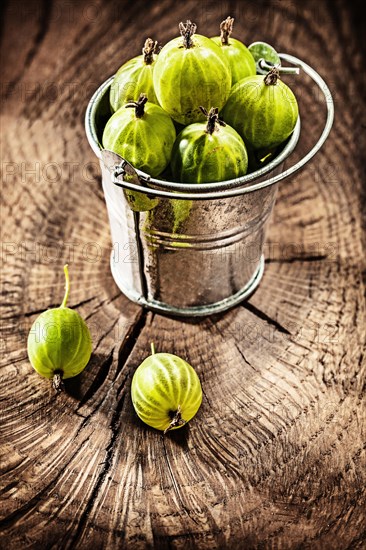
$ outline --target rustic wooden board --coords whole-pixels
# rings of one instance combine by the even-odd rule
[[[361,549],[366,546],[365,495],[365,276],[364,231],[362,213],[366,117],[360,95],[365,82],[360,1],[349,8],[345,1],[181,2],[57,2],[9,2],[4,11],[2,53],[2,250],[0,415],[1,455],[1,547],[12,548],[282,548]],[[215,35],[218,22],[229,14],[237,17],[236,32],[247,44],[260,39],[274,44],[278,50],[297,55],[315,67],[329,83],[336,100],[336,122],[326,146],[301,174],[281,186],[266,246],[266,272],[259,289],[247,302],[224,314],[198,321],[171,319],[142,310],[121,295],[109,272],[110,237],[98,166],[84,135],[83,117],[90,94],[126,59],[137,54],[147,35],[163,43],[176,34],[178,22],[190,17],[204,34]],[[143,425],[133,413],[129,388],[135,368],[147,354],[151,340],[161,350],[179,354],[195,366],[203,382],[204,400],[196,419],[186,427],[165,437]],[[95,349],[87,370],[67,383],[67,393],[55,396],[48,383],[33,371],[26,357],[26,333],[39,312],[59,304],[63,289],[62,265],[68,260],[73,284],[69,303],[90,323]],[[293,158],[298,158],[311,147],[324,119],[324,108],[312,85],[304,78],[296,83],[304,126],[302,140]]]

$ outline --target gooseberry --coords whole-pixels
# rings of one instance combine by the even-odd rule
[[[135,57],[129,60],[120,67],[113,80],[110,91],[110,103],[111,107],[114,112],[127,103],[133,101],[137,101],[143,92],[148,97],[150,102],[158,104],[154,89],[152,76],[156,58],[158,43],[149,38],[145,42],[141,55]]]
[[[142,94],[138,101],[128,103],[113,114],[105,126],[102,139],[104,148],[113,151],[129,162],[136,168],[146,172],[153,177],[158,176],[169,164],[173,145],[176,135],[175,127],[169,115],[159,106],[149,101],[146,95]]]
[[[177,181],[185,183],[208,183],[228,180],[245,175],[248,164],[248,158],[246,148],[240,135],[232,128],[218,118],[218,108],[211,108],[209,112],[201,107],[203,113],[207,119],[207,123],[195,123],[188,126],[178,135],[173,148],[171,165],[173,177]]]
[[[188,20],[186,24],[180,23],[179,28],[182,36],[170,41],[162,48],[156,61],[153,74],[154,89],[159,102],[163,108],[175,121],[184,125],[204,120],[204,116],[198,107],[201,105],[208,109],[213,105],[217,105],[220,110],[229,96],[231,85],[231,75],[230,66],[221,48],[208,38],[195,33],[197,26]]]
[[[263,149],[275,147],[285,141],[294,130],[298,117],[298,106],[296,98],[291,89],[279,79],[279,70],[274,66],[265,77],[258,75],[247,77],[235,84],[231,91],[230,96],[221,114],[222,118],[240,134],[246,144],[255,149]]]
[[[132,380],[131,391],[132,402],[135,410],[140,419],[148,425],[164,432],[182,427],[195,416],[202,402],[202,390],[199,378],[193,367],[180,357],[169,353],[156,353],[152,343],[152,354],[143,361],[135,372]]]
[[[46,378],[51,379],[55,391],[63,390],[63,380],[78,375],[86,366],[89,361],[92,350],[92,343],[89,330],[85,322],[75,310],[66,307],[70,288],[68,266],[64,265],[64,270],[66,283],[64,297],[60,307],[49,309],[40,314],[34,322],[28,336],[27,349],[30,362],[37,373]]]

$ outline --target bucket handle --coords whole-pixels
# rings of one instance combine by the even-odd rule
[[[161,189],[155,189],[146,185],[164,185],[163,180],[155,180],[146,174],[132,167],[131,164],[117,155],[114,157],[119,157],[120,162],[113,167],[112,180],[116,186],[133,191],[141,192],[153,198],[161,198],[191,200],[204,200],[223,199],[238,196],[256,191],[270,186],[290,176],[302,168],[319,150],[327,139],[333,124],[334,116],[334,103],[330,90],[322,78],[314,69],[304,62],[294,56],[287,54],[278,54],[281,59],[302,69],[317,85],[324,96],[327,110],[327,118],[321,135],[316,143],[308,153],[295,164],[280,174],[260,182],[244,187],[238,187],[242,182],[240,177],[231,181],[235,187],[222,190],[208,191],[204,192],[205,184],[197,184],[197,188],[198,192],[169,191]],[[127,175],[128,182],[122,178]],[[184,190],[184,184],[179,188]]]

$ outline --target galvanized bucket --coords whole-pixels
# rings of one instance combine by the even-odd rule
[[[304,166],[323,145],[332,127],[334,112],[332,96],[323,79],[309,66],[295,57],[280,53],[280,58],[308,74],[318,86],[326,98],[327,118],[323,132],[314,147],[295,165],[283,172],[283,163],[296,146],[300,133],[300,118],[288,141],[274,159],[258,170],[235,180],[206,184],[184,184],[154,179],[133,167],[118,155],[102,149],[100,144],[103,130],[110,115],[109,104],[109,90],[113,76],[95,92],[87,107],[85,123],[88,140],[100,162],[103,188],[109,217],[113,247],[111,257],[111,271],[116,284],[129,299],[150,309],[175,315],[202,316],[226,310],[248,297],[258,285],[264,273],[263,248],[267,224],[275,202],[278,183]]]

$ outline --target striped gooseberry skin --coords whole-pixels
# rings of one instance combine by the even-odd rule
[[[183,46],[182,37],[175,38],[166,44],[160,52],[155,64],[153,75],[154,89],[159,102],[163,108],[176,122],[185,125],[200,121],[205,121],[205,117],[200,110],[200,105],[208,109],[213,105],[218,106],[221,110],[229,95],[231,87],[231,72],[229,63],[219,47],[211,39],[195,33],[192,37],[192,46],[188,48]]]
[[[240,41],[236,39],[230,38],[228,44],[222,44],[220,36],[217,36],[210,39],[213,41],[219,46],[226,57],[230,65],[232,77],[232,86],[245,77],[256,74],[256,66],[254,58],[246,46]]]
[[[150,102],[158,104],[153,85],[153,71],[155,62],[149,65],[145,64],[143,54],[126,62],[117,72],[112,83],[110,91],[110,101],[111,107],[114,112],[126,103],[130,101],[137,101],[141,93],[146,94]]]
[[[184,183],[209,183],[228,180],[245,175],[248,167],[248,157],[245,145],[241,137],[234,129],[227,125],[218,127],[212,134],[206,132],[206,123],[196,123],[188,126],[178,135],[173,148],[171,165],[173,177],[176,181]]]
[[[60,307],[47,310],[39,315],[33,324],[29,333],[27,345],[29,359],[34,369],[45,378],[52,379],[57,372],[61,372],[63,379],[71,378],[79,374],[86,366],[90,358],[92,350],[92,342],[89,330],[85,322],[77,312],[67,307]]]
[[[196,372],[187,362],[175,355],[167,353],[155,353],[145,359],[137,369],[133,377],[131,389],[131,394],[133,405],[137,414],[142,421],[153,428],[164,431],[168,430],[174,416],[179,410],[183,421],[180,425],[170,428],[177,429],[194,417],[202,403],[202,391],[200,381]]]
[[[144,113],[140,118],[136,116],[135,109],[122,107],[116,111],[108,121],[103,132],[103,147],[116,153],[132,164],[136,168],[146,172],[153,177],[157,177],[168,165],[170,161],[172,148],[176,137],[176,131],[170,116],[159,106],[148,101],[144,107]]]
[[[260,75],[246,77],[233,86],[228,100],[220,115],[224,121],[235,129],[241,136],[246,144],[255,149],[262,149],[274,147],[285,141],[294,130],[298,116],[298,106],[296,98],[292,91],[285,83],[278,79],[275,84],[265,85],[265,77]]]

